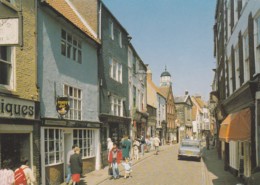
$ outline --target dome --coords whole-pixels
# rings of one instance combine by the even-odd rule
[[[170,73],[167,71],[167,67],[165,65],[165,70],[161,75],[161,77],[167,76],[171,77]]]
[[[164,71],[161,75],[161,77],[166,76],[171,76],[169,72],[168,71]]]

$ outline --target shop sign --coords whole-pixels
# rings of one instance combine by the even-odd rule
[[[23,100],[24,99],[13,98],[2,96],[0,96],[0,117],[13,118],[20,118],[31,119],[35,119],[35,105],[33,101]]]
[[[7,18],[5,19],[0,19],[0,45],[15,45],[19,44],[19,22],[18,18]]]
[[[69,98],[67,97],[58,97],[56,103],[56,109],[58,113],[62,116],[63,116],[68,113],[69,109]]]

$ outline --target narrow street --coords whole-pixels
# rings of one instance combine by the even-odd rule
[[[163,151],[158,155],[152,155],[139,163],[133,166],[133,171],[132,176],[134,177],[125,179],[122,177],[116,180],[113,179],[104,181],[101,185],[123,185],[121,184],[130,185],[134,185],[132,184],[139,185],[186,185],[190,184],[199,185],[204,185],[205,182],[204,177],[205,177],[203,167],[203,163],[195,160],[178,160],[177,157],[178,145],[177,145],[168,150]],[[119,174],[123,176],[123,171]]]

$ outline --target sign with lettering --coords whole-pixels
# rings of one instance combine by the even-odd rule
[[[68,113],[69,109],[69,98],[67,97],[58,97],[57,100],[56,105],[56,109],[58,113],[62,116]]]
[[[11,118],[20,118],[31,119],[35,119],[35,103],[32,101],[15,98],[6,97],[4,96],[0,96],[0,117]]]
[[[0,45],[14,45],[19,44],[19,22],[18,18],[8,18],[6,19],[0,19]]]

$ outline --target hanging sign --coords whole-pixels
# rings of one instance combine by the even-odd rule
[[[57,100],[56,105],[56,109],[58,113],[62,116],[68,113],[69,109],[69,98],[67,97],[58,97]]]

